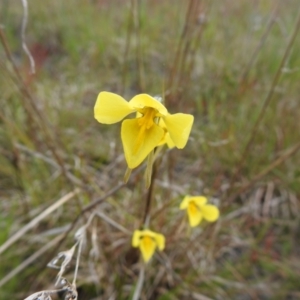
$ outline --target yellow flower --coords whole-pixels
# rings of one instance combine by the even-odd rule
[[[162,234],[156,233],[148,229],[143,229],[145,230],[135,230],[133,234],[132,241],[132,246],[136,248],[139,247],[143,257],[144,261],[147,263],[153,255],[156,249],[157,248],[162,251],[165,247],[165,238]]]
[[[187,212],[190,226],[193,227],[197,226],[201,221],[203,218],[207,221],[212,222],[216,221],[219,217],[219,210],[216,206],[208,204],[206,204],[207,202],[207,198],[203,196],[186,196],[183,200],[180,205],[180,210],[187,209]]]
[[[129,168],[132,169],[141,164],[154,148],[168,140],[170,145],[171,141],[177,148],[181,149],[185,147],[189,136],[194,119],[192,115],[180,113],[174,114],[169,114],[165,106],[156,99],[146,94],[140,94],[134,97],[128,102],[120,96],[116,94],[107,92],[101,92],[98,96],[94,109],[94,116],[100,123],[111,124],[121,121],[127,116],[132,113],[136,113],[135,119],[127,119],[122,122],[121,133],[121,137],[126,160]],[[159,121],[163,119],[163,124]]]

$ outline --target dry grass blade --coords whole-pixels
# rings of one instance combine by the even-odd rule
[[[140,297],[142,290],[143,285],[145,276],[145,265],[141,263],[139,275],[135,290],[134,294],[132,298],[132,300],[136,300],[140,299]]]
[[[72,248],[66,251],[60,252],[48,265],[49,267],[56,268],[60,270],[57,276],[57,280],[55,285],[59,285],[57,284],[60,283],[63,275],[72,258],[74,254],[75,249],[77,246],[77,242]],[[60,260],[62,260],[62,262],[60,266],[57,265]]]
[[[52,300],[51,296],[50,295],[55,293],[58,291],[54,290],[52,291],[43,291],[37,292],[31,295],[24,299],[25,300]]]
[[[133,234],[127,229],[115,221],[110,218],[105,214],[101,211],[97,211],[99,212],[96,212],[96,215],[105,221],[109,224],[111,225],[122,232],[123,232],[128,235],[129,235]]]
[[[64,297],[65,300],[77,300],[78,294],[75,287],[66,280],[67,279],[62,278],[62,280],[60,282],[61,285],[63,285],[63,287],[59,289],[55,290],[46,290],[34,293],[23,300],[52,300],[51,295],[55,295],[60,292],[60,293],[64,293],[65,296]]]
[[[61,240],[62,240],[64,236],[65,235],[61,234],[51,241],[44,246],[24,261],[17,267],[8,273],[5,277],[1,279],[0,283],[0,287],[7,283],[10,280],[36,260],[43,255],[51,248]]]
[[[22,24],[22,29],[21,33],[22,41],[22,46],[24,50],[30,61],[31,73],[34,74],[35,72],[35,63],[33,58],[27,46],[25,36],[25,32],[27,24],[28,18],[28,5],[27,0],[22,0],[23,9],[24,9]]]
[[[58,200],[39,215],[27,224],[21,229],[18,231],[3,244],[0,248],[0,254],[2,253],[23,236],[24,234],[35,226],[42,220],[54,211],[60,207],[71,199],[81,191],[78,189],[73,190],[75,191],[70,192]]]

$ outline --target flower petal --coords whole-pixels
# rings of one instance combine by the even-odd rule
[[[188,207],[188,205],[191,200],[192,197],[188,195],[187,196],[186,195],[180,205],[180,208],[181,210],[189,208]]]
[[[161,234],[156,233],[155,235],[155,239],[157,244],[158,249],[162,251],[165,247],[165,237]]]
[[[94,109],[94,116],[97,121],[101,123],[108,124],[112,124],[120,121],[129,114],[136,111],[134,108],[132,108],[126,100],[120,96],[116,94],[108,92],[101,92],[98,96]]]
[[[142,253],[143,258],[145,262],[148,262],[153,255],[155,251],[156,247],[156,243],[153,238],[154,237],[147,236],[149,235],[144,235],[142,239],[141,240],[140,245],[140,249]]]
[[[147,94],[139,94],[132,98],[129,102],[130,105],[136,109],[140,109],[145,107],[149,107],[154,108],[162,115],[166,115],[169,113],[168,112],[164,105],[154,98],[150,96]]]
[[[191,201],[190,202],[187,209],[190,226],[193,227],[197,226],[201,221],[203,216],[199,208],[195,203],[196,202]]]
[[[132,241],[132,246],[134,247],[138,247],[140,244],[140,239],[143,234],[143,231],[137,230],[135,230],[133,234]]]
[[[212,222],[216,221],[219,217],[219,210],[216,206],[208,204],[201,207],[201,211],[203,215],[204,219],[210,222]]]
[[[139,125],[138,119],[123,120],[121,131],[121,136],[126,160],[129,168],[132,169],[137,167],[158,144],[162,138],[164,133],[164,130],[154,123],[149,129],[145,129],[145,127]]]
[[[158,145],[159,146],[163,146],[161,145],[167,144],[168,148],[171,149],[175,147],[175,145],[173,141],[170,136],[169,132],[168,132],[164,122],[162,118],[160,118],[159,123],[158,125],[164,129],[164,135],[162,139]]]
[[[172,115],[170,114],[164,117],[163,118],[164,121],[171,138],[176,146],[176,147],[180,149],[184,148],[188,140],[193,123],[194,118],[192,115],[186,114],[178,113]]]
[[[149,229],[145,229],[142,231],[143,235],[151,236],[149,237],[155,238],[157,234],[156,232],[152,231]]]
[[[158,145],[158,146],[162,146],[166,144],[167,144],[168,148],[171,149],[175,147],[175,145],[168,132],[165,132],[165,133],[162,139]]]
[[[190,197],[190,201],[194,201],[196,205],[200,208],[201,207],[207,203],[207,198],[203,196],[192,196],[194,197]]]

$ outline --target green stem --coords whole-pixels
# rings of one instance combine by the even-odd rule
[[[156,175],[157,167],[155,161],[153,164],[151,177],[150,186],[149,185],[146,201],[145,211],[144,213],[143,220],[142,224],[145,224],[147,219],[148,214],[149,215],[151,208],[151,204],[153,196],[154,184],[155,179]]]

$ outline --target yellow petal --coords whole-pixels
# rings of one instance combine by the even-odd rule
[[[165,248],[165,238],[162,234],[158,234],[158,232],[155,236],[155,238],[157,245],[158,249],[161,251]]]
[[[158,125],[162,128],[164,129],[164,135],[162,139],[158,145],[159,146],[164,146],[162,145],[167,144],[168,148],[171,149],[175,147],[175,145],[168,132],[164,122],[162,118],[160,118],[159,123]]]
[[[156,247],[156,243],[153,238],[154,237],[147,236],[149,235],[144,235],[142,239],[141,240],[140,244],[140,248],[143,258],[145,262],[148,262],[153,255],[155,251]]]
[[[192,197],[188,195],[187,196],[186,195],[180,205],[180,208],[181,210],[189,208],[188,207],[188,205],[191,200]]]
[[[199,208],[206,204],[207,202],[207,198],[203,196],[192,196],[194,197],[190,197],[190,201],[196,202],[195,203]]]
[[[121,136],[125,155],[126,160],[129,168],[132,169],[137,167],[158,144],[162,138],[165,131],[157,125],[153,124],[148,130],[143,126],[139,126],[138,119],[131,119],[129,120],[124,120],[122,124],[121,132]]]
[[[97,121],[101,123],[108,124],[116,123],[120,121],[129,114],[137,110],[130,106],[128,102],[120,96],[116,94],[108,92],[101,92],[98,96],[94,109],[94,116]]]
[[[199,208],[195,203],[196,202],[191,201],[189,204],[187,209],[189,221],[190,226],[193,227],[197,226],[201,221],[202,219],[202,214]]]
[[[214,222],[215,221],[219,218],[219,210],[216,206],[208,204],[209,205],[203,205],[205,206],[201,207],[201,211],[204,219],[210,222]]]
[[[151,236],[149,237],[155,238],[157,234],[156,232],[152,231],[149,229],[145,229],[142,231],[143,235]]]
[[[169,133],[166,133],[165,138],[166,143],[169,149],[171,149],[175,147],[175,144],[171,138]]]
[[[167,115],[168,112],[164,105],[154,98],[150,96],[147,94],[139,94],[132,98],[129,102],[130,105],[136,109],[141,109],[145,107],[149,107],[154,108],[162,115]]]
[[[132,246],[134,247],[138,247],[140,244],[140,239],[143,234],[143,231],[137,230],[135,230],[133,234],[132,241]]]
[[[167,144],[168,148],[171,149],[175,147],[175,145],[168,132],[164,132],[164,135],[162,139],[159,143],[158,146],[164,146],[162,145]]]
[[[171,138],[173,141],[176,147],[181,149],[184,148],[188,140],[193,123],[194,118],[192,115],[179,113],[177,114],[170,115],[172,114],[170,114],[164,117],[163,118],[164,121]]]

